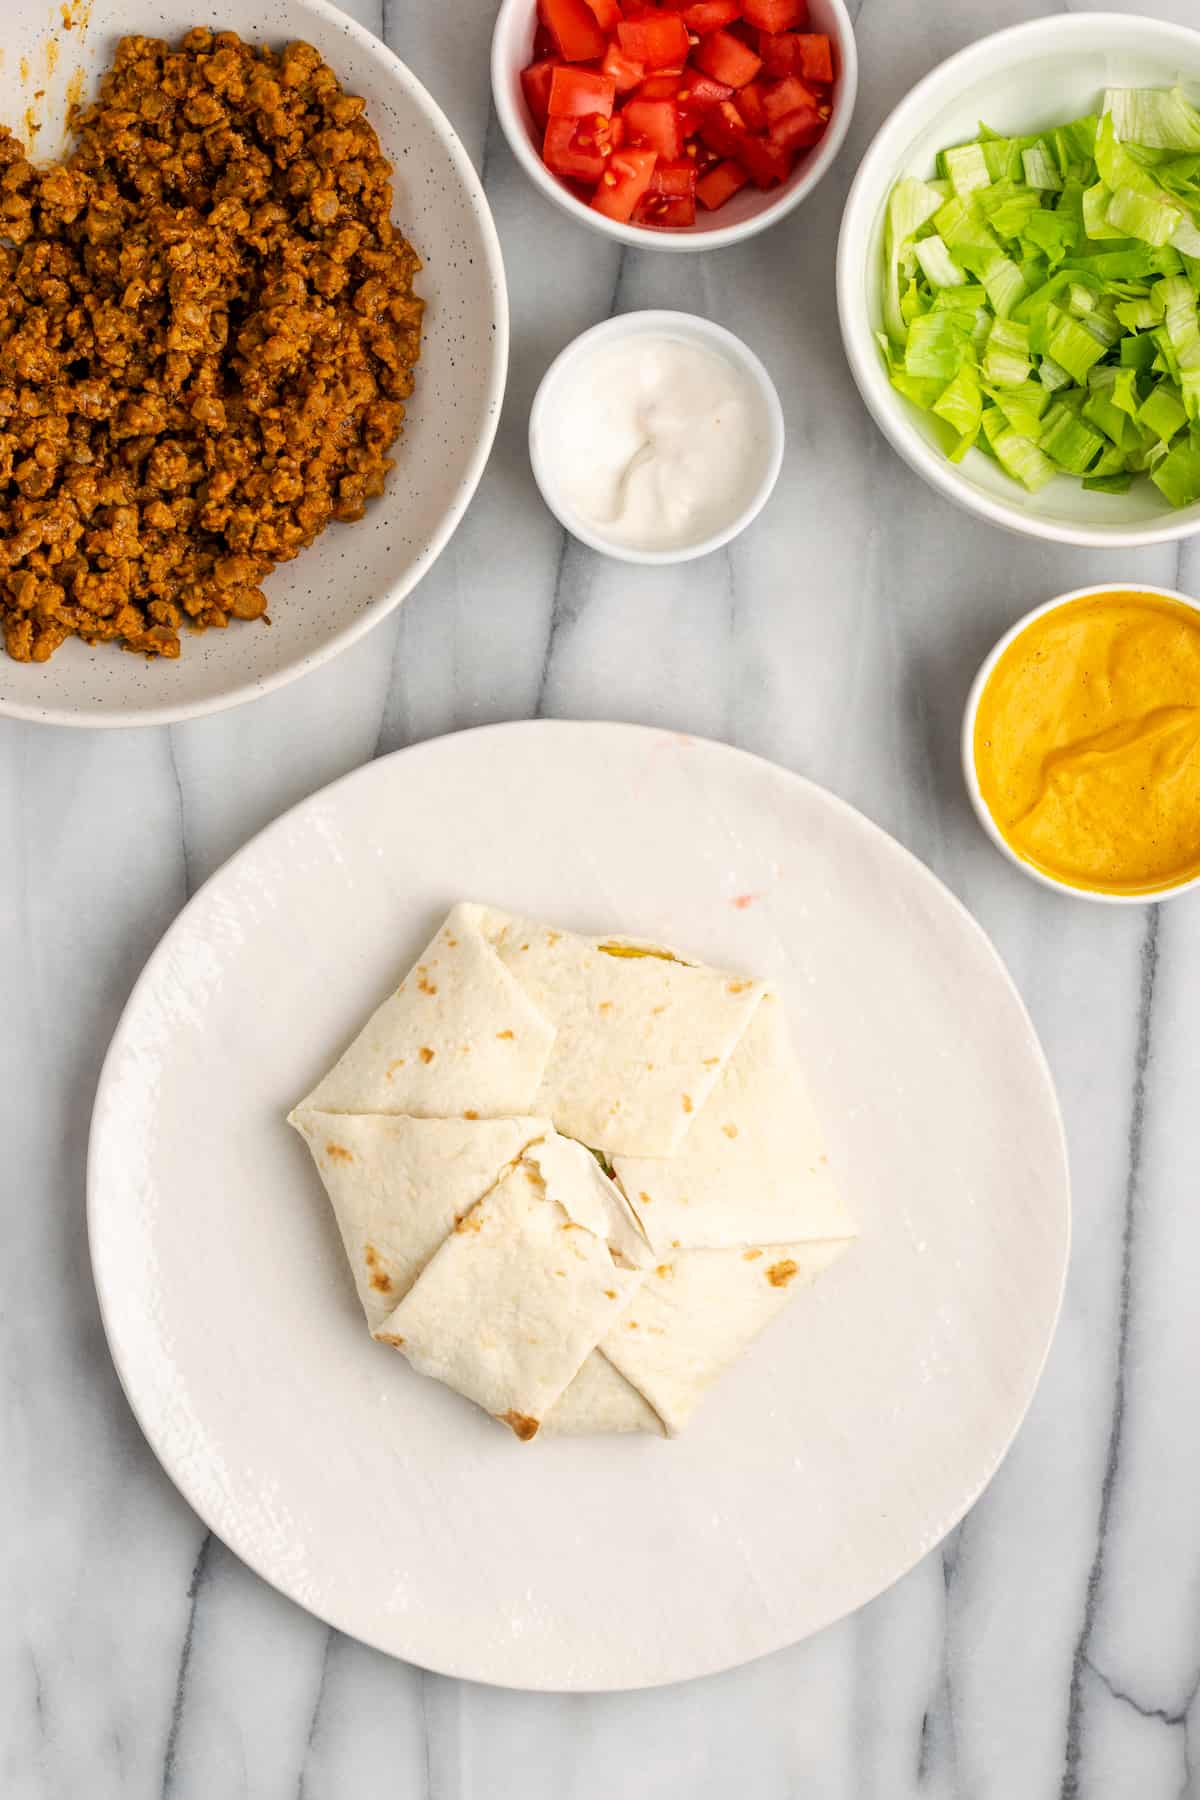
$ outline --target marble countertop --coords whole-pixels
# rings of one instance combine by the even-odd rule
[[[855,0],[862,75],[858,112],[839,163],[809,204],[743,249],[683,258],[620,249],[581,229],[536,196],[504,146],[489,106],[487,52],[495,0],[355,0],[352,10],[413,66],[455,121],[484,175],[508,262],[514,324],[510,390],[495,452],[476,501],[443,559],[399,613],[329,667],[256,705],[172,729],[89,735],[0,721],[0,924],[5,942],[0,1084],[0,1788],[5,1800],[332,1800],[365,1793],[415,1800],[904,1800],[1172,1800],[1200,1797],[1200,1307],[1200,1138],[1194,1125],[1200,1046],[1200,894],[1162,908],[1103,909],[1041,891],[1005,863],[976,828],[957,773],[958,719],[971,674],[998,633],[1034,602],[1088,581],[1139,578],[1200,593],[1200,542],[1123,555],[1057,548],[1000,534],[941,502],[887,449],[854,393],[836,332],[832,256],[842,200],[860,153],[886,112],[935,61],[990,30],[1055,9],[1041,0]],[[890,1592],[818,1638],[721,1678],[633,1696],[535,1696],[474,1687],[396,1663],[339,1636],[265,1587],[204,1530],[164,1478],[127,1410],[105,1349],[88,1267],[82,1182],[90,1106],[103,1051],[136,973],[187,894],[280,810],[376,754],[467,725],[532,715],[632,719],[729,739],[805,773],[861,808],[933,867],[991,932],[1033,1012],[1058,1082],[1074,1161],[1075,1241],[1064,1315],[1039,1396],[1001,1472],[957,1532]],[[575,333],[612,312],[662,304],[704,313],[741,332],[772,369],[787,407],[789,454],[773,504],[729,554],[664,572],[611,564],[567,540],[536,497],[524,447],[528,404],[546,362]],[[1196,0],[1124,0],[1124,7],[1196,24]]]

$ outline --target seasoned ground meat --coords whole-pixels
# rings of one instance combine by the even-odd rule
[[[412,294],[419,257],[390,222],[390,170],[359,98],[347,95],[312,46],[297,41],[278,53],[244,44],[235,33],[194,29],[177,48],[143,36],[122,39],[96,102],[74,119],[74,147],[64,164],[34,166],[15,137],[0,126],[0,627],[10,656],[42,662],[71,634],[152,655],[178,656],[181,626],[199,629],[265,616],[264,576],[309,544],[331,519],[355,521],[384,486],[420,349],[422,302]]]

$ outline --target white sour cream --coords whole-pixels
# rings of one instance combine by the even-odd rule
[[[697,544],[728,528],[753,501],[765,478],[772,443],[762,396],[749,374],[717,351],[680,336],[642,333],[601,342],[568,363],[552,387],[535,444],[544,475],[566,507],[599,537],[634,550],[665,551]]]

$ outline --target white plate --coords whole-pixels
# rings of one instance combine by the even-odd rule
[[[253,1568],[322,1618],[389,1652],[458,1676],[529,1688],[633,1688],[712,1672],[799,1639],[873,1597],[932,1547],[981,1492],[1027,1408],[1052,1336],[1065,1272],[1070,1219],[1064,1141],[1050,1077],[1026,1013],[987,938],[949,893],[896,843],[828,793],[770,764],[724,746],[625,725],[530,723],[491,727],[425,744],[368,765],[285,815],[238,854],[190,903],[149,962],[118,1028],[100,1082],[88,1165],[93,1266],[112,1353],[135,1413],[163,1465],[198,1512]],[[367,1338],[327,1204],[303,1146],[282,1120],[462,896],[586,929],[639,934],[778,982],[863,1236],[854,1250],[790,1307],[713,1394],[681,1440],[540,1440],[528,1446]]]
[[[272,625],[238,625],[197,636],[185,633],[178,661],[149,663],[114,646],[69,641],[44,665],[18,664],[0,652],[0,713],[56,724],[95,726],[145,725],[192,717],[259,696],[305,673],[352,643],[403,599],[433,564],[465,510],[483,471],[499,419],[507,365],[508,308],[500,246],[479,179],[451,124],[421,84],[385,45],[326,0],[249,0],[223,11],[188,0],[87,0],[70,32],[58,28],[58,8],[40,0],[2,0],[4,56],[0,58],[0,118],[17,131],[28,107],[42,126],[36,140],[39,157],[61,155],[69,83],[82,69],[88,98],[122,34],[142,33],[175,41],[195,24],[233,24],[243,38],[279,48],[294,38],[308,41],[326,58],[347,91],[365,97],[367,114],[395,171],[393,215],[423,257],[416,290],[427,299],[423,348],[406,422],[385,492],[354,526],[333,524],[292,562],[281,565],[265,582]]]

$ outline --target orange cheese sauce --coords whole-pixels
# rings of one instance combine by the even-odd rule
[[[1004,652],[983,689],[975,721],[974,762],[983,798],[1003,838],[1020,857],[1044,873],[1077,888],[1116,894],[1153,894],[1200,874],[1200,612],[1161,595],[1115,591],[1072,601],[1033,621]]]

